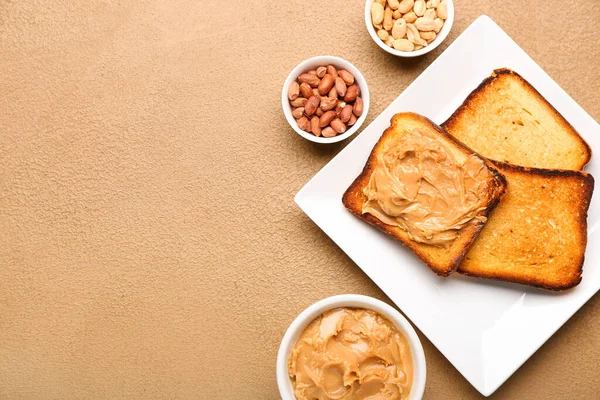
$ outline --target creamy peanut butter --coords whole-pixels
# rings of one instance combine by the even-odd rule
[[[294,385],[295,395],[298,400],[317,399],[321,400],[336,399],[350,400],[359,399],[408,399],[413,380],[413,363],[409,344],[406,338],[391,322],[372,310],[349,308],[338,308],[325,313],[310,324],[296,342],[289,357],[289,375]]]
[[[382,150],[375,160],[375,166],[369,181],[363,190],[367,199],[362,208],[362,213],[369,213],[386,224],[396,226],[406,231],[410,238],[417,242],[443,247],[449,247],[461,228],[474,219],[485,222],[486,217],[478,214],[486,208],[487,198],[486,194],[489,172],[482,159],[473,154],[463,163],[458,163],[452,153],[432,134],[426,131],[414,130],[405,134]]]

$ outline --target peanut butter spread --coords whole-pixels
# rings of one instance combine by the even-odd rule
[[[362,190],[367,199],[362,208],[362,213],[369,213],[386,224],[399,227],[406,231],[411,240],[440,247],[449,247],[459,234],[459,230],[474,219],[485,222],[486,217],[478,214],[487,207],[487,184],[489,172],[483,161],[473,154],[462,164],[457,162],[453,154],[432,134],[426,131],[413,130],[408,132],[386,147],[376,157],[374,169],[368,183]]]
[[[298,400],[317,399],[321,400],[336,399],[350,400],[359,399],[408,399],[413,379],[413,363],[409,345],[403,334],[389,321],[372,310],[348,308],[338,308],[325,313],[310,324],[296,342],[289,358],[289,375],[294,385],[295,395]]]

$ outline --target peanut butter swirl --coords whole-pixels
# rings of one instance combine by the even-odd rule
[[[375,161],[375,165],[369,182],[362,191],[367,198],[362,208],[362,213],[369,213],[386,224],[399,227],[405,231],[413,241],[441,247],[449,247],[464,226],[474,219],[485,222],[486,217],[478,214],[486,208],[489,171],[479,156],[472,155],[462,164],[457,162],[453,154],[432,134],[426,131],[413,130],[404,134],[381,151]]]
[[[375,399],[408,399],[413,381],[413,363],[409,345],[403,334],[389,321],[372,310],[348,308],[338,308],[325,313],[310,324],[296,342],[289,357],[289,374],[294,386],[295,395],[298,400],[318,399],[323,400],[335,399],[350,400]]]

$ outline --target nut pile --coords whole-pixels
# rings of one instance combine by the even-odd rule
[[[329,138],[345,132],[350,126],[354,125],[363,112],[363,101],[360,95],[360,89],[351,73],[345,70],[338,70],[332,65],[319,67],[302,74],[294,81],[290,85],[288,89],[288,97],[292,110],[292,114],[300,129],[318,136]]]
[[[418,50],[426,46],[434,40],[441,29],[447,17],[447,2],[443,0],[375,0],[371,7],[371,19],[380,39],[389,46],[401,51],[411,51]]]

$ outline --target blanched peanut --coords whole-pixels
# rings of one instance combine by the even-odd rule
[[[382,24],[384,17],[384,8],[380,3],[374,2],[371,7],[371,13],[372,23],[375,25]]]
[[[388,8],[385,9],[384,14],[384,19],[382,25],[384,30],[388,31],[392,29],[393,20],[392,16],[393,12],[392,9],[388,7]]]
[[[403,38],[406,34],[407,29],[407,25],[406,21],[402,19],[397,19],[394,23],[392,30],[392,35],[394,39],[398,39]]]
[[[378,38],[389,46],[395,48],[401,48],[405,51],[412,51],[426,46],[434,40],[441,29],[447,16],[447,0],[392,0],[382,1],[376,0],[371,7],[371,14],[373,26],[375,27]],[[411,45],[399,40],[394,46],[394,42],[401,39],[407,40],[413,44]],[[406,50],[412,46],[413,50]],[[346,81],[347,87],[351,84]]]
[[[414,44],[410,41],[406,39],[395,39],[392,44],[394,48],[400,51],[410,51],[414,50]]]
[[[389,35],[388,31],[384,29],[381,29],[377,31],[377,33],[378,37],[383,41],[388,40],[386,39],[390,36]]]
[[[410,11],[412,12],[407,13],[401,17],[408,23],[414,23],[415,20],[416,22],[417,16],[414,12],[415,11]]]
[[[414,0],[402,0],[399,5],[398,10],[403,14],[408,12],[413,8],[414,4]]]
[[[400,2],[398,1],[400,0],[387,0],[387,2],[389,6],[392,10],[398,10]]]

